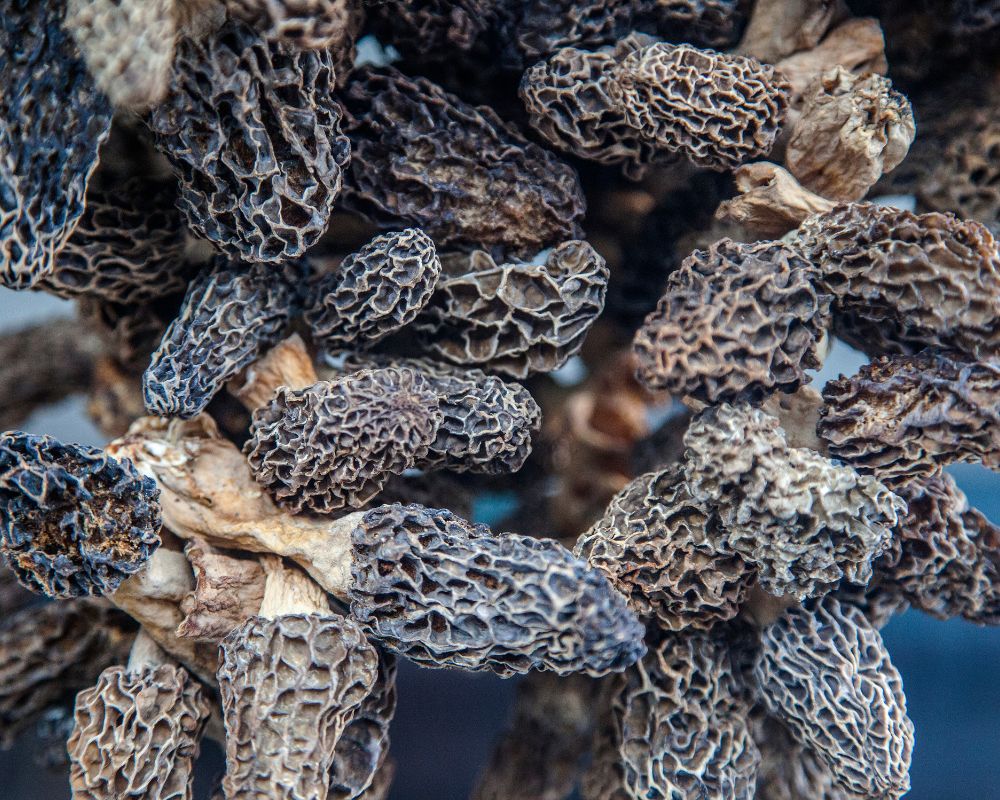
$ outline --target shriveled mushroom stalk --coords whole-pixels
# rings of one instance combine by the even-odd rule
[[[199,741],[211,712],[208,697],[196,680],[173,660],[146,634],[141,631],[134,644],[126,667],[116,666],[104,670],[95,686],[79,693],[76,702],[74,728],[68,742],[71,764],[71,784],[74,800],[102,800],[117,796],[140,796],[149,800],[191,800],[193,767],[199,751]]]

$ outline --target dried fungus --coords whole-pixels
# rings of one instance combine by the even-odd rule
[[[351,0],[225,0],[228,11],[235,18],[244,20],[263,33],[268,40],[285,44],[306,50],[339,49],[349,47],[353,24],[351,17],[354,12]]]

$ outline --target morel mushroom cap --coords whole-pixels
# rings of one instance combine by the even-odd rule
[[[113,592],[124,579],[139,569],[159,545],[160,516],[159,493],[153,480],[141,476],[129,461],[119,461],[85,445],[63,444],[49,437],[11,431],[0,435],[0,552],[26,588],[58,598]]]
[[[967,499],[947,473],[932,477],[916,479],[897,490],[908,504],[908,513],[902,518],[893,550],[876,563],[876,575],[880,583],[898,591],[914,607],[941,619],[960,616],[978,624],[1000,625],[1000,528],[968,505]]]
[[[979,223],[960,220],[950,214],[931,213],[918,215],[911,212],[855,202],[806,219],[796,232],[796,245],[821,270],[823,283],[833,295],[837,336],[871,354],[887,349],[902,353],[927,346],[952,347],[980,358],[1000,351],[1000,246],[987,229]]]
[[[5,616],[0,627],[0,748],[10,747],[20,732],[36,720],[49,708],[72,696],[76,692],[93,684],[104,668],[125,662],[134,634],[135,624],[120,611],[83,599],[71,599],[23,609]]]
[[[676,45],[658,42],[632,52],[614,70],[621,91],[620,108],[625,122],[660,149],[680,153],[697,165],[717,169],[732,169],[751,159],[767,155],[774,145],[788,104],[789,86],[773,67],[761,64],[756,59],[699,49],[686,44]]]
[[[65,26],[72,34],[100,91],[106,94],[114,105],[136,108],[147,108],[163,99],[169,82],[177,35],[177,22],[173,0],[67,0]]]
[[[625,797],[707,797],[752,798],[760,757],[749,728],[750,701],[724,639],[716,639],[702,632],[660,633],[654,634],[645,657],[611,683],[610,744],[618,752],[616,769]]]
[[[349,0],[225,0],[228,11],[235,18],[241,19],[251,24],[269,40],[286,43],[297,48],[321,50],[349,46],[348,41],[351,35],[351,20],[352,8]]]
[[[227,772],[223,784],[226,798],[280,797],[325,800],[337,742],[358,707],[374,686],[378,655],[355,622],[331,612],[322,590],[296,569],[280,566],[280,559],[269,557],[265,564],[269,576],[260,612],[223,639],[218,677],[226,729]]]
[[[785,159],[789,170],[806,187],[825,197],[841,201],[854,201],[862,199],[883,174],[889,172],[903,161],[916,134],[916,128],[910,103],[903,95],[893,90],[890,80],[874,73],[858,77],[839,65],[819,77],[805,98],[798,118],[792,130]]]
[[[808,748],[798,742],[780,721],[757,709],[752,717],[754,739],[761,754],[761,761],[753,800],[858,800],[856,796],[841,787],[823,761]]]
[[[563,674],[582,672],[596,676],[622,670],[641,656],[643,628],[625,603],[598,571],[590,569],[556,542],[513,534],[493,535],[485,525],[473,525],[449,512],[416,506],[386,505],[365,513],[354,532],[351,597],[352,615],[386,646],[425,666],[490,670],[504,677],[538,668]]]
[[[727,545],[760,570],[760,583],[767,591],[779,596],[789,593],[798,599],[826,592],[842,579],[866,584],[872,573],[872,561],[890,545],[891,531],[906,504],[876,480],[834,463],[808,448],[789,448],[777,419],[746,404],[725,404],[707,410],[693,421],[685,435],[687,487],[694,499],[718,511],[725,529]]]
[[[613,585],[628,598],[630,607],[642,617],[653,619],[658,626],[670,630],[687,628],[706,629],[737,614],[756,579],[756,570],[727,547],[718,516],[690,498],[685,485],[683,470],[678,464],[661,471],[648,473],[634,480],[615,496],[604,515],[578,540],[574,554],[605,574]]]
[[[433,354],[458,364],[477,365],[516,378],[557,369],[579,350],[593,322],[603,309],[609,271],[604,259],[585,241],[567,241],[545,254],[544,263],[513,261],[498,264],[483,250],[449,264],[454,272],[441,280],[430,302],[413,324],[426,348]]]
[[[900,675],[890,661],[880,634],[870,625],[859,610],[842,605],[834,597],[826,597],[802,607],[792,607],[762,633],[760,649],[753,669],[762,701],[769,712],[783,722],[797,740],[812,750],[822,760],[843,789],[863,797],[897,798],[909,791],[909,771],[913,742],[913,726],[907,715]]]
[[[345,125],[352,142],[352,159],[343,202],[387,227],[397,227],[401,220],[423,230],[439,245],[502,246],[517,251],[533,251],[579,235],[584,208],[582,191],[574,171],[545,150],[529,142],[487,107],[473,108],[424,78],[410,78],[392,69],[378,70],[363,66],[353,72],[341,97],[346,111]]]
[[[378,236],[357,252],[347,257],[334,271],[320,279],[310,288],[304,318],[316,342],[327,347],[368,346],[408,324],[428,302],[440,276],[441,266],[434,244],[428,236],[418,229],[410,229]]]
[[[190,418],[200,413],[229,379],[249,364],[267,347],[280,339],[298,307],[299,282],[303,280],[303,267],[295,261],[280,266],[261,264],[250,265],[228,264],[219,258],[213,271],[200,277],[190,285],[178,316],[166,331],[143,377],[143,393],[147,409],[152,413]]]
[[[136,658],[138,648],[145,646],[145,635],[140,633],[127,667],[113,666],[102,672],[96,684],[76,695],[75,724],[67,744],[70,756],[70,783],[75,800],[102,800],[115,796],[134,796],[157,800],[191,800],[193,765],[199,753],[199,741],[211,711],[211,705],[200,685],[181,667],[171,663],[155,644],[149,643],[149,649],[160,651],[145,661]]]
[[[407,369],[387,368],[357,372],[332,382],[321,381],[300,391],[280,387],[269,404],[254,412],[250,438],[244,448],[256,479],[269,490],[278,504],[296,513],[307,509],[324,514],[346,507],[358,507],[373,497],[382,487],[389,474],[399,474],[419,463],[436,437],[441,421],[437,392],[421,374]]]
[[[243,23],[231,22],[202,41],[190,37],[179,44],[169,95],[151,114],[149,123],[156,136],[157,146],[169,157],[181,183],[180,207],[192,228],[230,256],[252,261],[280,261],[300,256],[324,234],[350,153],[350,144],[339,128],[342,111],[331,93],[335,79],[332,53],[327,50],[303,50],[268,42]]]
[[[805,370],[821,367],[820,348],[830,322],[830,296],[814,287],[818,272],[791,248],[776,241],[745,245],[724,238],[706,251],[694,251],[670,277],[665,294],[636,335],[633,346],[638,358],[638,378],[648,387],[711,402],[739,397],[759,398],[776,389],[790,393],[809,380]]]
[[[54,257],[73,231],[83,211],[87,184],[98,160],[98,150],[110,130],[111,108],[107,98],[95,87],[69,33],[63,28],[64,6],[55,0],[10,0],[0,20],[0,82],[4,87],[0,104],[0,284],[15,289],[30,288],[52,269]]]
[[[946,465],[957,462],[979,462],[993,469],[1000,469],[1000,359],[978,362],[962,354],[926,350],[914,356],[884,356],[863,366],[855,376],[829,382],[823,389],[824,402],[816,429],[832,455],[894,487],[917,477],[935,475]]]
[[[184,291],[194,270],[185,260],[184,224],[175,205],[176,188],[168,185],[151,185],[148,179],[132,179],[107,191],[89,190],[85,210],[76,228],[55,259],[53,270],[37,283],[37,287],[63,297],[86,296],[117,304],[130,305],[143,303]]]

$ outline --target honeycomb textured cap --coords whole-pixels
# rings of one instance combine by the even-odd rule
[[[487,31],[495,20],[495,10],[501,0],[389,0],[382,0],[369,4],[368,12],[369,22],[380,41],[388,42],[410,61],[426,62],[447,60],[457,52],[470,50],[482,34]]]
[[[9,748],[21,732],[41,717],[47,710],[68,701],[71,706],[74,693],[93,685],[103,669],[127,660],[135,629],[135,623],[120,610],[75,598],[56,603],[24,608],[14,613],[5,613],[0,633],[0,747]]]
[[[872,561],[888,549],[894,527],[906,504],[877,480],[831,461],[808,448],[789,448],[776,418],[746,404],[725,404],[707,410],[693,420],[684,436],[686,462],[684,467],[688,489],[694,499],[719,513],[729,547],[759,569],[760,583],[768,592],[779,596],[790,594],[797,599],[826,593],[842,579],[865,585],[872,575]]]
[[[174,0],[67,0],[65,26],[71,33],[99,90],[105,94],[114,105],[140,109],[154,105],[163,99],[169,82],[178,31]]]
[[[324,234],[350,155],[350,142],[340,131],[341,109],[332,95],[335,77],[331,50],[303,50],[268,42],[243,23],[231,22],[204,40],[186,39],[179,44],[170,89],[165,101],[153,109],[149,119],[158,147],[168,156],[181,184],[180,207],[192,229],[230,256],[252,261],[280,261],[300,256]]]
[[[310,288],[304,318],[316,342],[327,347],[367,347],[410,323],[430,299],[441,273],[441,263],[432,240],[420,230],[411,228],[377,236],[359,251],[350,255],[334,270],[321,278]]]
[[[0,435],[0,552],[26,588],[56,598],[111,594],[125,578],[137,571],[159,546],[161,521],[158,490],[153,479],[140,475],[129,460],[119,461],[96,449],[81,444],[63,444],[50,437],[10,431]]]
[[[70,783],[74,798],[81,800],[102,800],[111,796],[135,796],[156,800],[191,800],[193,767],[199,752],[199,741],[211,711],[211,705],[200,685],[182,668],[167,663],[133,672],[117,665],[101,673],[96,685],[77,694],[74,716],[75,724],[67,745],[70,756]]]
[[[36,285],[50,293],[69,298],[84,296],[124,305],[141,304],[184,291],[195,269],[185,259],[184,223],[176,206],[176,188],[169,184],[155,184],[146,179],[135,178],[107,190],[92,189],[87,193],[86,206],[76,228],[56,257],[53,270]]]
[[[632,52],[615,68],[614,75],[621,89],[620,108],[625,122],[660,149],[681,154],[698,166],[726,170],[769,153],[779,133],[789,101],[790,86],[773,68],[752,58],[699,49],[686,44],[676,45],[658,42]]]
[[[353,72],[341,97],[346,112],[345,127],[352,143],[352,159],[343,199],[344,204],[368,216],[384,227],[398,227],[400,221],[422,229],[438,245],[499,246],[516,251],[533,251],[580,235],[585,204],[576,172],[545,150],[525,139],[487,107],[472,107],[424,78],[408,77],[395,70],[361,67]]]
[[[732,618],[738,613],[756,579],[756,571],[726,545],[718,516],[692,500],[685,487],[683,470],[678,464],[637,477],[613,498],[604,515],[577,542],[574,554],[605,574],[615,588],[628,598],[630,607],[643,618],[650,619],[665,630],[705,629]]]
[[[1000,358],[979,362],[959,353],[927,350],[914,356],[883,356],[863,366],[856,375],[831,381],[823,389],[824,402],[817,428],[831,455],[848,463],[861,472],[872,475],[894,487],[915,478],[937,474],[946,465],[957,462],[975,462],[1000,470]]]
[[[96,89],[69,33],[62,27],[64,8],[61,3],[38,0],[12,0],[5,5],[0,24],[0,79],[4,88],[0,100],[0,284],[15,289],[31,288],[52,269],[55,255],[73,231],[84,210],[86,187],[98,161],[98,149],[110,131],[111,107],[106,97]]]
[[[76,300],[77,314],[81,321],[101,337],[108,355],[121,367],[131,372],[140,372],[147,366],[163,335],[179,311],[184,295],[171,295],[156,301],[134,305],[128,305],[101,300],[93,297],[83,296]]]
[[[378,493],[389,475],[397,475],[418,464],[435,438],[441,423],[437,392],[421,374],[401,367],[359,371],[331,382],[321,381],[300,391],[281,386],[270,403],[254,412],[250,438],[244,447],[255,479],[268,489],[276,503],[293,512],[329,513],[347,507],[358,508]]]
[[[614,74],[615,66],[630,53],[656,41],[647,35],[632,33],[611,46],[593,52],[573,47],[562,48],[546,60],[538,62],[525,71],[520,84],[519,96],[528,113],[530,125],[544,140],[557,149],[600,164],[620,164],[628,177],[641,178],[651,164],[672,159],[672,154],[661,152],[637,130],[626,123],[620,107],[621,90]]]
[[[870,354],[882,351],[907,352],[930,346],[953,348],[981,358],[1000,352],[1000,247],[987,228],[977,222],[963,221],[950,214],[931,213],[920,214],[864,203],[841,205],[828,212],[807,218],[798,229],[796,246],[821,270],[823,283],[834,296],[835,325],[838,336]]]
[[[940,619],[961,616],[977,624],[1000,625],[1000,527],[992,523],[978,511],[969,507],[967,499],[948,473],[931,477],[916,479],[897,490],[908,504],[908,512],[901,522],[892,552],[876,563],[876,573],[879,580],[900,592],[911,605]]]
[[[226,798],[280,797],[325,800],[337,741],[375,683],[378,656],[354,621],[334,615],[292,614],[272,618],[252,617],[222,641],[218,677],[226,731],[226,773],[223,783]]]
[[[785,159],[789,170],[805,187],[827,198],[840,201],[856,201],[862,199],[883,174],[890,171],[903,161],[916,134],[916,127],[912,109],[906,97],[893,89],[891,81],[875,73],[857,75],[841,66],[837,66],[819,76],[804,98],[798,119],[791,132]]]
[[[823,762],[809,749],[798,742],[781,722],[758,709],[752,717],[754,739],[761,754],[761,761],[756,784],[755,800],[857,800],[857,796],[840,787],[833,775]]]
[[[283,43],[305,50],[342,49],[351,47],[352,29],[352,5],[350,0],[225,0],[228,11],[233,17],[249,23],[271,41]]]
[[[750,703],[724,639],[697,632],[657,632],[651,636],[646,657],[614,680],[611,688],[610,739],[617,752],[621,785],[626,797],[725,797],[746,800],[753,798],[759,755],[749,727]]]
[[[387,763],[390,724],[396,710],[396,657],[390,653],[379,650],[377,672],[372,690],[360,703],[352,719],[346,726],[336,745],[330,776],[330,784],[327,796],[328,800],[351,800],[370,797],[366,793],[376,780],[379,772]]]
[[[791,248],[775,241],[744,245],[724,238],[707,249],[693,252],[669,278],[666,292],[637,333],[633,345],[638,365],[637,376],[647,387],[712,403],[739,398],[758,399],[775,390],[792,392],[810,379],[805,370],[821,367],[819,351],[830,323],[830,296],[814,285],[819,272]]]
[[[305,274],[304,266],[295,260],[281,265],[228,263],[220,257],[212,270],[191,283],[177,316],[166,330],[143,376],[143,394],[147,410],[156,415],[190,418],[203,411],[225,382],[251,363],[267,348],[280,340],[300,305],[299,293]]]
[[[807,747],[824,763],[844,790],[864,797],[897,798],[910,789],[909,769],[913,743],[913,724],[907,716],[901,678],[889,658],[880,634],[871,626],[859,610],[842,605],[834,597],[826,597],[802,607],[792,607],[762,632],[760,649],[753,669],[762,701],[768,712],[785,724],[795,739]]]
[[[588,331],[604,307],[609,271],[605,260],[585,241],[567,241],[545,254],[544,263],[514,260],[499,264],[482,250],[449,263],[433,297],[413,325],[428,352],[457,364],[476,365],[517,379],[557,369],[579,351]]]
[[[473,525],[447,511],[414,505],[385,505],[367,512],[353,534],[351,611],[372,637],[420,665],[492,671],[504,677],[538,669],[564,674],[580,672],[598,676],[624,669],[644,653],[642,625],[602,575],[574,557],[556,541],[511,534],[494,535],[485,525]]]

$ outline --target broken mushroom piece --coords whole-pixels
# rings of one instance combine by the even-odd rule
[[[220,257],[211,272],[200,277],[189,286],[179,313],[164,334],[143,376],[143,393],[147,410],[158,415],[189,418],[201,413],[226,382],[254,360],[264,348],[277,342],[284,334],[299,305],[300,284],[305,278],[305,267],[294,261],[280,265],[227,263]]]
[[[831,381],[823,389],[824,402],[816,429],[831,455],[893,487],[915,478],[936,475],[946,465],[958,462],[977,462],[997,471],[1000,467],[1000,356],[990,361],[976,361],[960,353],[926,350],[914,356],[883,356],[863,366],[856,375]]]
[[[838,464],[806,448],[789,448],[777,419],[746,404],[724,404],[708,409],[693,420],[684,437],[686,452],[685,475],[688,489],[695,500],[717,511],[722,521],[726,545],[759,570],[760,585],[778,597],[788,594],[798,599],[826,593],[842,579],[865,585],[872,575],[872,562],[890,546],[891,532],[906,504],[875,479]]]
[[[56,598],[113,593],[124,579],[139,570],[159,545],[160,517],[159,493],[153,480],[140,475],[129,461],[119,461],[94,448],[77,444],[64,444],[52,438],[12,430],[0,435],[0,553],[27,589]]]
[[[499,264],[484,250],[447,260],[444,274],[431,300],[413,324],[419,338],[430,353],[459,365],[476,365],[520,380],[538,372],[550,372],[564,365],[580,349],[587,334],[604,307],[609,270],[605,261],[586,241],[569,241],[541,254],[533,261],[510,260]]]
[[[909,791],[909,769],[913,743],[913,725],[907,715],[900,675],[891,662],[880,635],[857,609],[842,605],[831,596],[801,606],[790,608],[762,632],[760,648],[753,669],[761,699],[767,711],[786,725],[792,736],[818,756],[843,789],[861,797],[897,798]]]
[[[250,438],[244,448],[255,478],[268,489],[278,504],[296,513],[308,510],[318,513],[330,513],[346,507],[360,507],[378,493],[389,475],[397,475],[418,464],[436,437],[442,419],[436,391],[420,373],[402,367],[360,371],[330,382],[321,381],[303,389],[279,388],[268,405],[254,411]]]
[[[642,618],[652,619],[658,626],[667,630],[706,629],[736,616],[756,580],[756,570],[726,545],[718,516],[693,500],[687,492],[682,468],[677,464],[636,478],[614,497],[603,517],[578,539],[574,554],[605,574],[613,586],[628,598],[630,607]]]
[[[145,800],[191,800],[193,767],[199,751],[200,739],[211,712],[210,702],[200,685],[181,667],[173,663],[148,636],[141,632],[134,643],[127,667],[113,666],[101,673],[96,685],[80,692],[76,699],[74,727],[67,744],[70,757],[70,783],[74,800],[105,800],[110,797],[141,797]]]
[[[304,319],[316,344],[329,348],[346,347],[368,347],[408,324],[428,302],[440,276],[441,264],[432,240],[419,229],[411,229],[377,236],[359,251],[350,255],[333,271],[317,280],[308,290],[309,297],[305,304]]]
[[[445,510],[398,505],[381,506],[364,514],[353,532],[352,582],[350,589],[352,614],[372,636],[391,649],[424,666],[488,670],[505,677],[538,669],[564,674],[580,672],[595,676],[623,670],[643,654],[643,627],[599,571],[591,569],[556,542],[508,533],[496,536],[485,525],[473,525]]]
[[[331,612],[324,591],[296,568],[284,566],[277,556],[262,559],[268,574],[261,610],[222,641],[218,677],[224,712],[227,768],[223,786],[227,800],[241,800],[262,797],[326,800],[332,764],[338,739],[375,683],[378,655],[355,622]]]
[[[760,399],[774,390],[792,392],[809,379],[805,371],[821,366],[820,352],[830,323],[830,295],[815,288],[818,271],[790,247],[778,242],[742,244],[724,238],[706,251],[694,251],[669,278],[666,292],[638,332],[632,345],[638,361],[637,378],[649,388],[692,397],[710,403],[737,398]]]

